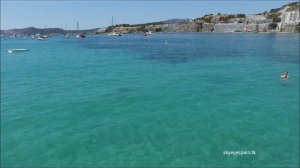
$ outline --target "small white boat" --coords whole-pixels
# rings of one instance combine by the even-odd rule
[[[39,37],[38,40],[43,41],[47,40],[46,39],[46,38]]]
[[[144,36],[152,35],[154,34],[150,31],[147,32],[146,33],[145,31]]]
[[[67,34],[63,36],[66,38],[70,38],[70,36],[71,35]]]
[[[113,32],[106,35],[110,36],[122,36],[122,33],[117,33]]]
[[[43,38],[48,38],[50,36],[45,35],[43,35],[39,37]]]
[[[30,51],[27,49],[10,49],[9,48],[8,53],[20,52],[25,51]]]

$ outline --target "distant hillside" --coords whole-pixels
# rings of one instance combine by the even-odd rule
[[[283,7],[271,9],[270,11],[266,11],[262,13],[258,13],[264,15],[265,15],[267,19],[271,19],[274,21],[272,22],[277,22],[277,23],[281,21],[280,17],[281,13],[287,11],[287,12],[294,11],[299,11],[300,7],[300,2],[291,2],[293,3],[289,3],[286,5],[281,6]]]
[[[42,29],[33,27],[27,27],[29,28],[17,29],[1,30],[1,34],[18,35],[26,35],[45,34],[59,34],[72,33],[76,33],[79,31],[75,30],[69,30],[67,31],[60,28],[46,28]],[[94,33],[94,32],[99,29],[90,29],[86,30],[80,30],[80,32],[87,33]]]
[[[53,34],[64,33],[64,30],[59,28],[48,28],[42,29],[31,27],[27,27],[29,28],[17,29],[11,29],[3,31],[7,34],[20,35],[30,35],[39,34],[37,33],[42,34]]]
[[[152,22],[140,24],[131,25],[134,26],[146,26],[150,25],[165,24],[175,24],[186,23],[190,21],[190,19],[171,19],[167,20],[155,22]]]
[[[199,22],[214,23],[220,22],[227,23],[231,20],[234,20],[238,22],[242,19],[246,17],[246,15],[244,14],[223,14],[219,13],[215,15],[213,14],[203,15],[205,16],[198,18],[196,18],[192,21],[195,21],[199,23]]]
[[[281,6],[283,7],[272,9],[268,12],[270,13],[280,13],[284,11],[299,11],[300,7],[300,2],[291,2],[293,3],[289,3],[286,5]]]
[[[133,25],[127,24],[118,24],[113,26],[109,26],[106,30],[106,32],[111,32],[114,28],[122,26],[123,27],[137,27],[139,31],[145,31],[145,27],[150,25],[154,25],[169,24],[179,24],[186,23],[190,22],[190,19],[168,19],[168,20],[153,22],[144,23],[138,24],[131,24]]]
[[[190,21],[190,19],[168,19],[168,20],[153,22],[144,23],[138,24],[119,24],[112,26],[108,26],[111,27],[115,27],[119,26],[128,27],[133,27],[146,26],[151,25],[166,24],[175,24],[186,23]]]

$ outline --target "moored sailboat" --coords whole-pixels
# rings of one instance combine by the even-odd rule
[[[109,36],[122,36],[123,34],[119,32],[119,33],[114,32],[113,23],[113,15],[112,17],[112,21],[111,25],[112,29],[112,32],[107,34]]]
[[[77,20],[77,31],[79,32],[76,36],[76,38],[82,38],[80,39],[86,38],[85,34],[84,34],[80,32],[79,31],[79,24]]]

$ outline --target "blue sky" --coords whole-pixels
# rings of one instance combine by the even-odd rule
[[[114,24],[126,23],[133,24],[164,20],[174,18],[188,18],[199,17],[211,13],[226,13],[230,14],[238,13],[253,14],[269,10],[272,8],[276,8],[296,0],[284,0],[280,1],[276,0],[262,1],[238,0],[232,1],[214,1],[151,1],[1,1],[1,29],[20,28],[28,27],[32,26],[40,28],[51,27],[60,27],[65,29],[67,24],[68,29],[76,29],[76,22],[78,19],[79,23],[80,29],[84,29],[100,27],[105,27],[111,24],[111,17],[114,16]]]

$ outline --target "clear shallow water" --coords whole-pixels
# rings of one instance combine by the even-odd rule
[[[260,167],[264,166],[275,167],[298,167],[299,160],[299,36],[294,34],[190,34],[159,34],[147,37],[132,34],[121,37],[91,36],[83,40],[54,37],[44,42],[27,39],[8,39],[1,42],[1,167],[112,167],[224,167],[241,166]],[[224,150],[255,150],[257,155],[231,156],[223,155]],[[10,54],[6,53],[8,48],[28,48],[29,52]],[[279,74],[286,70],[290,72],[289,80],[279,80]]]

